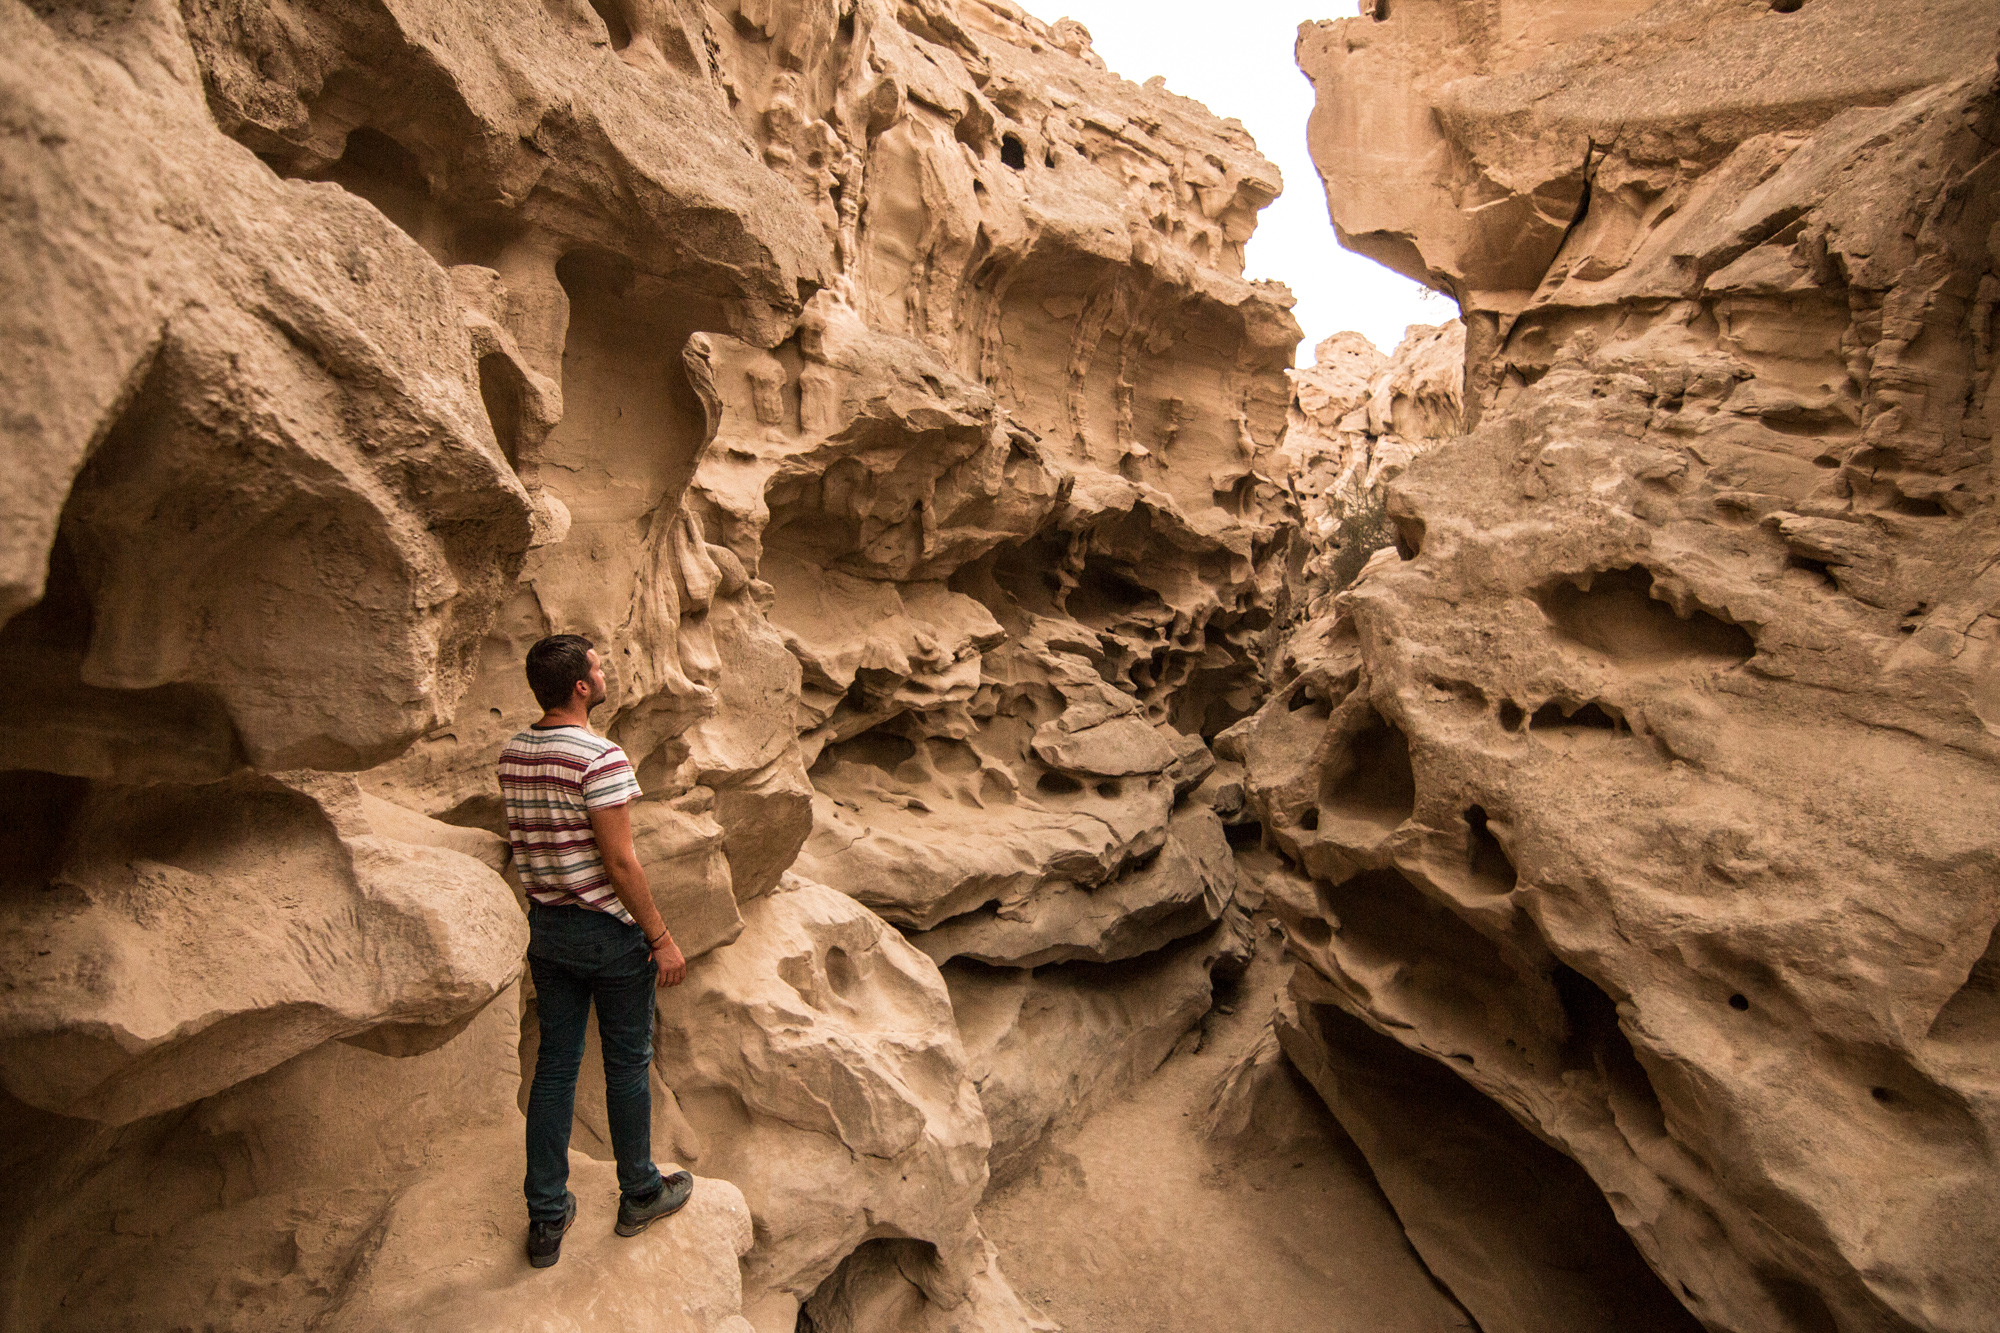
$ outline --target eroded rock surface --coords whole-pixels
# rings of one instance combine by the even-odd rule
[[[1280,180],[1236,122],[1106,71],[1079,23],[1044,24],[1002,0],[508,2],[465,16],[434,3],[0,6],[7,170],[9,505],[0,532],[0,644],[15,675],[0,727],[12,821],[0,881],[0,1078],[20,1176],[46,1185],[5,1241],[10,1327],[559,1326],[586,1290],[598,1326],[792,1330],[803,1304],[824,1327],[1033,1328],[976,1221],[993,1142],[981,1078],[1020,1144],[1159,1064],[1208,1008],[1211,970],[1242,951],[1229,842],[1198,788],[1216,765],[1205,740],[1256,709],[1293,519],[1281,443],[1295,326],[1283,288],[1242,279],[1244,242]],[[694,1208],[637,1245],[573,1241],[556,1277],[529,1279],[507,1201],[518,1177],[521,943],[492,765],[507,737],[538,715],[520,672],[524,648],[552,630],[590,635],[610,677],[596,725],[630,753],[646,795],[632,808],[638,851],[695,972],[661,1010],[655,1146],[705,1173]],[[984,1015],[971,1053],[939,963],[1057,998]],[[578,1101],[577,1178],[588,1218],[605,1204],[601,1101]],[[157,1218],[119,1197],[141,1181],[180,1192]],[[423,1104],[400,1147],[384,1143],[395,1098]],[[1024,1059],[1038,1040],[1069,1051],[1059,1074]],[[1090,993],[1122,1018],[1090,1034]]]
[[[1321,89],[1313,143],[1342,232],[1365,250],[1455,292],[1467,311],[1469,438],[1419,456],[1387,492],[1398,541],[1288,644],[1283,692],[1228,739],[1269,839],[1307,876],[1302,894],[1270,879],[1304,966],[1300,1002],[1335,1006],[1453,1072],[1588,1171],[1650,1266],[1709,1328],[1970,1330],[1990,1326],[2000,1184],[1985,1149],[1994,1131],[1992,937],[2000,912],[1994,689],[1993,309],[2000,271],[1993,13],[1979,5],[1681,3],[1545,7],[1511,25],[1465,29],[1462,7],[1413,1],[1301,32],[1300,58]]]
[[[1313,366],[1287,371],[1294,390],[1283,451],[1307,541],[1302,584],[1291,589],[1294,598],[1316,614],[1326,611],[1325,599],[1349,585],[1372,553],[1396,539],[1385,505],[1385,487],[1422,451],[1462,432],[1465,331],[1459,320],[1436,326],[1411,325],[1402,343],[1386,358],[1362,334],[1338,333],[1318,345]]]
[[[193,786],[94,787],[68,812],[68,850],[41,889],[15,890],[0,941],[6,980],[0,984],[0,1080],[20,1100],[58,1114],[121,1124],[185,1105],[259,1074],[332,1038],[394,1053],[415,1053],[444,1043],[515,978],[527,938],[525,922],[502,878],[468,854],[402,840],[370,820],[351,777],[282,773]]]

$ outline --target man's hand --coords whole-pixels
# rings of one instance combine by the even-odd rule
[[[658,972],[657,989],[680,985],[685,979],[687,968],[686,960],[671,935],[667,934],[662,937],[652,951],[651,957]]]

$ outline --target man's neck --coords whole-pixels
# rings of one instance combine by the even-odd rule
[[[539,721],[532,725],[539,729],[548,729],[567,726],[587,727],[588,709],[580,705],[547,711]]]

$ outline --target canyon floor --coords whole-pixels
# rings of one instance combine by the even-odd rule
[[[1273,1098],[1283,1109],[1233,1140],[1206,1132],[1218,1086],[1264,1035],[1291,965],[1281,941],[1258,919],[1257,950],[1249,970],[1152,1076],[1042,1146],[1027,1173],[989,1192],[980,1212],[1015,1289],[1063,1327],[1076,1330],[1253,1329],[1263,1333],[1443,1333],[1477,1327],[1421,1264],[1359,1150],[1303,1081],[1290,1075]]]

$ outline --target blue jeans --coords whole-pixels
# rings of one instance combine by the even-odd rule
[[[594,998],[605,1073],[608,1120],[622,1196],[633,1199],[649,1199],[663,1181],[650,1153],[651,1111],[649,1081],[656,974],[642,931],[603,912],[583,908],[531,905],[528,962],[537,995],[540,1044],[527,1110],[525,1195],[531,1221],[558,1221],[563,1217],[576,1083],[585,1041],[585,1025]]]

